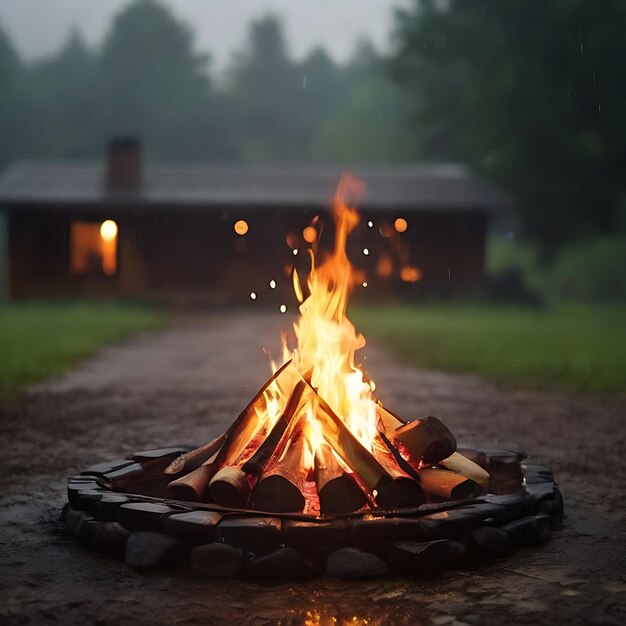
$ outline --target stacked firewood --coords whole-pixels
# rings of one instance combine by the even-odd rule
[[[308,381],[288,361],[266,383],[224,434],[212,441],[177,458],[163,472],[171,479],[166,490],[167,498],[196,502],[214,502],[224,507],[281,513],[300,512],[328,515],[354,512],[366,509],[396,510],[408,507],[417,507],[427,502],[439,502],[476,497],[490,477],[481,467],[456,452],[456,441],[450,430],[437,418],[427,417],[406,423],[379,404],[377,431],[368,450]],[[265,393],[281,375],[288,375],[295,381],[279,417],[269,430],[261,425],[257,408]],[[315,419],[324,437],[313,449],[309,435],[311,425],[304,407],[315,406]]]

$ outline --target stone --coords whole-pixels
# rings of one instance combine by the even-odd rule
[[[559,490],[555,483],[551,482],[544,482],[540,483],[531,483],[524,486],[526,492],[534,504],[537,511],[542,501],[546,499],[555,499],[559,498],[562,503],[562,498]]]
[[[564,512],[564,505],[562,496],[560,490],[555,485],[553,492],[553,496],[549,495],[543,498],[539,503],[538,508],[538,512],[550,515],[552,527],[559,527],[562,521]]]
[[[273,517],[229,515],[223,518],[218,526],[216,534],[216,540],[221,541],[235,547],[241,548],[249,552],[260,554],[270,552],[279,548],[282,542],[281,535],[281,519]]]
[[[511,541],[507,532],[499,528],[484,526],[474,530],[469,534],[467,544],[471,553],[478,557],[489,558],[502,558],[510,554],[512,548]]]
[[[96,490],[100,488],[98,484],[95,480],[79,481],[70,478],[67,485],[67,494],[69,503],[73,508],[77,508],[76,504],[79,499],[76,495],[82,491]]]
[[[83,511],[75,509],[70,506],[66,512],[66,518],[65,520],[68,527],[76,537],[80,538],[83,526],[87,521],[93,520],[92,516]]]
[[[125,562],[132,567],[143,568],[172,565],[179,562],[185,558],[189,551],[189,546],[183,542],[162,533],[141,531],[130,533],[126,544],[125,555]]]
[[[527,484],[544,483],[546,482],[551,483],[555,482],[553,472],[548,466],[540,465],[521,463],[521,468],[525,483]]]
[[[100,499],[94,506],[94,516],[101,521],[116,521],[118,518],[118,509],[123,504],[130,503],[131,501],[128,497],[122,494],[110,493],[102,495]]]
[[[113,460],[95,464],[90,466],[85,471],[81,472],[81,476],[91,476],[102,477],[106,474],[120,470],[133,464],[133,460],[127,459],[115,459]]]
[[[338,519],[332,521],[322,522],[310,522],[294,520],[284,520],[282,524],[282,536],[284,544],[292,547],[302,554],[322,554],[340,547],[344,547],[352,542],[351,526],[344,520]]]
[[[243,550],[235,548],[229,545],[221,543],[212,543],[194,547],[191,552],[191,563],[192,571],[197,574],[209,576],[224,577],[230,577],[237,576],[242,569],[244,561],[244,557]]]
[[[359,549],[350,547],[346,547],[335,551],[330,554],[326,563],[326,574],[330,577],[351,580],[360,580],[376,578],[388,574],[388,566],[382,559],[372,553],[363,551]]]
[[[170,457],[173,459],[194,448],[187,446],[176,446],[172,447],[143,451],[134,453],[130,458],[134,461],[140,462],[145,461],[164,458],[165,457]]]
[[[129,531],[122,526],[117,522],[104,522],[100,528],[101,535],[100,540],[101,550],[105,553],[116,557],[123,558],[125,553],[127,541],[130,535]]]
[[[502,495],[492,494],[481,496],[480,500],[492,504],[496,504],[505,507],[511,516],[510,519],[514,519],[532,514],[536,511],[531,498],[525,493],[521,494],[506,494]]]
[[[132,502],[123,504],[118,509],[118,520],[123,526],[132,531],[143,530],[160,530],[162,526],[163,517],[180,512],[180,510],[164,504],[149,502]]]
[[[195,545],[199,545],[209,543],[215,541],[216,529],[223,516],[219,512],[196,510],[166,516],[163,521],[163,529],[166,533],[185,541],[190,544]]]
[[[374,546],[386,543],[407,540],[417,541],[424,540],[426,537],[422,522],[423,517],[389,517],[391,518],[380,517],[376,518],[368,517],[354,519],[352,524],[353,528],[353,536],[355,543],[364,546]]]
[[[528,547],[535,547],[543,545],[550,538],[551,532],[551,519],[549,515],[541,513],[536,515],[524,517],[504,525],[501,529],[508,533],[510,539],[513,544]]]
[[[247,565],[246,570],[249,575],[258,579],[287,579],[291,580],[304,579],[315,577],[317,573],[313,566],[292,547],[283,547],[273,552],[253,558]]]
[[[480,516],[465,510],[465,506],[459,508],[442,511],[422,516],[420,520],[424,530],[421,540],[450,539],[460,538],[464,536],[469,532],[482,524],[482,520]]]
[[[109,494],[111,491],[97,487],[93,489],[78,490],[73,493],[72,504],[73,508],[82,510],[92,513],[94,510],[96,505],[101,499],[105,495]]]
[[[426,542],[399,542],[393,545],[388,556],[389,565],[396,571],[403,574],[420,577],[428,577],[445,570],[464,565],[468,559],[467,551],[463,543],[443,539]]]
[[[143,467],[140,463],[132,462],[130,464],[107,473],[104,476],[107,480],[113,483],[126,482],[130,479],[140,479],[144,471]]]

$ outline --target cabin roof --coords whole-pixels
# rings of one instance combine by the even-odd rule
[[[199,164],[145,164],[141,185],[136,190],[124,192],[112,190],[106,183],[103,163],[99,161],[20,161],[9,167],[0,177],[0,208],[33,205],[44,207],[84,206],[93,208],[118,203],[130,207],[156,207],[178,209],[187,207],[224,209],[233,207],[318,208],[328,206],[341,175],[345,172],[352,173],[365,181],[367,190],[358,203],[362,209],[399,210],[462,210],[491,212],[511,208],[510,197],[493,184],[477,176],[464,166],[455,164],[352,165],[308,164],[243,165]]]

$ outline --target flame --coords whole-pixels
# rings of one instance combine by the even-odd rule
[[[310,249],[311,267],[307,282],[309,294],[305,299],[297,271],[293,272],[293,287],[300,306],[300,316],[294,324],[296,344],[292,350],[283,335],[283,360],[291,359],[294,366],[329,404],[366,448],[371,450],[377,427],[378,406],[372,395],[374,384],[364,379],[363,373],[355,364],[355,353],[365,345],[365,338],[358,333],[346,313],[348,299],[355,285],[362,284],[363,278],[350,262],[346,252],[347,238],[359,222],[359,216],[355,208],[347,204],[347,197],[357,197],[363,190],[363,183],[350,176],[343,176],[333,201],[333,216],[336,231],[334,250],[321,264],[317,264],[314,252]],[[266,392],[266,417],[271,425],[276,422],[289,392],[276,386]],[[315,416],[316,409],[309,404],[306,433],[313,454],[323,442],[323,434]]]

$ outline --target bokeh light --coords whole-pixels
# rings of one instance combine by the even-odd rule
[[[244,220],[238,220],[234,225],[234,230],[238,235],[242,236],[246,234],[248,232],[249,228],[248,223]]]
[[[420,269],[416,267],[410,266],[402,266],[400,273],[400,278],[405,282],[413,283],[419,281],[422,277],[422,273]]]
[[[317,238],[317,230],[312,226],[308,226],[303,229],[302,234],[303,238],[306,242],[311,243],[315,242]]]
[[[405,233],[408,228],[408,223],[406,219],[400,217],[395,220],[394,225],[395,230],[399,233]]]

